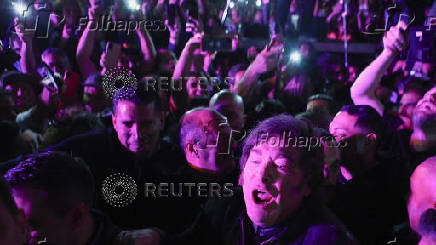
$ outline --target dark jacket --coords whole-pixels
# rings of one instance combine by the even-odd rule
[[[168,244],[210,244],[229,245],[233,244],[242,245],[260,244],[313,245],[348,244],[358,244],[352,237],[352,236],[327,208],[322,206],[317,202],[308,199],[303,202],[300,208],[293,213],[288,219],[275,227],[264,229],[256,228],[250,220],[246,213],[245,206],[241,188],[235,189],[232,197],[223,197],[208,201],[205,206],[204,210],[198,218],[197,222],[187,231],[176,238]]]
[[[355,176],[349,181],[345,181],[337,184],[335,194],[329,206],[332,210],[344,223],[356,237],[361,244],[376,245],[385,245],[390,240],[393,226],[403,221],[407,216],[405,193],[407,192],[408,186],[407,172],[401,167],[395,159],[385,159],[370,169],[365,172]]]
[[[184,164],[184,156],[181,152],[178,147],[167,142],[161,141],[158,149],[150,159],[143,160],[139,160],[119,143],[116,132],[111,128],[106,131],[98,131],[73,137],[64,141],[57,145],[49,148],[47,150],[65,151],[76,157],[80,157],[86,162],[94,176],[96,192],[96,197],[94,207],[107,214],[112,221],[117,225],[125,229],[138,229],[151,226],[156,226],[165,230],[177,230],[185,218],[190,220],[190,217],[184,217],[184,213],[180,212],[175,209],[181,200],[176,200],[166,197],[157,198],[149,197],[145,197],[145,183],[168,183],[177,182],[176,177],[172,173],[178,169],[180,169],[180,165]],[[102,189],[106,180],[110,179],[109,176],[117,173],[121,173],[125,176],[131,177],[132,181],[131,184],[136,184],[136,194],[132,192],[133,199],[131,203],[122,207],[117,207],[105,199],[108,195],[103,195]],[[174,217],[179,219],[179,222],[173,222]]]
[[[93,217],[94,223],[94,231],[90,239],[86,245],[133,245],[145,238],[149,236],[148,230],[137,230],[131,231],[127,230],[123,230],[119,227],[113,224],[107,216],[99,211],[93,210],[91,212]],[[157,232],[161,234],[161,231],[156,229],[152,229]]]

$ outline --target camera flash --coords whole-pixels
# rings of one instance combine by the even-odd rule
[[[299,51],[293,51],[290,56],[290,60],[292,63],[299,64],[301,61],[301,55]]]

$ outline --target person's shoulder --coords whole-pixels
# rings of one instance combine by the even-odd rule
[[[303,244],[331,245],[355,245],[359,244],[350,232],[344,230],[340,227],[338,225],[325,223],[327,224],[319,224],[311,226],[308,229]]]
[[[311,203],[309,209],[312,216],[315,217],[312,224],[308,226],[307,234],[312,234],[308,237],[311,239],[314,238],[323,240],[331,242],[327,243],[318,243],[321,244],[358,244],[358,243],[354,236],[336,215],[326,206],[322,204],[317,204]]]
[[[97,130],[73,136],[62,141],[58,145],[51,146],[45,149],[47,151],[68,150],[72,150],[80,148],[85,148],[91,145],[93,149],[106,146],[105,145],[109,142],[111,138],[111,130]]]

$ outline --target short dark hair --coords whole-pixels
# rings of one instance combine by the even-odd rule
[[[39,82],[38,78],[32,75],[18,72],[16,71],[11,71],[4,73],[0,78],[0,87],[5,89],[7,85],[12,84],[19,82],[22,82],[30,85],[35,93],[35,94],[39,94],[41,92],[43,88],[42,86]]]
[[[86,164],[81,160],[73,157],[61,152],[46,152],[29,156],[24,160],[19,162],[17,166],[11,169],[5,174],[5,178],[11,186],[12,192],[16,189],[27,187],[40,189],[46,191],[48,195],[49,201],[48,205],[52,206],[59,213],[63,214],[79,203],[83,202],[88,208],[91,208],[94,200],[94,182],[92,174]]]
[[[408,93],[413,92],[417,93],[422,98],[426,92],[426,90],[422,84],[422,83],[415,82],[411,82],[407,84],[404,89],[404,94]]]
[[[142,81],[138,83],[136,88],[130,87],[124,87],[117,90],[113,96],[112,103],[112,109],[114,116],[117,112],[117,106],[119,101],[129,101],[135,104],[135,105],[146,104],[154,103],[156,111],[159,112],[162,110],[162,104],[159,96],[157,92],[152,89],[147,89],[145,82]]]
[[[12,197],[9,185],[8,184],[4,178],[4,177],[0,175],[0,200],[6,208],[9,213],[10,213],[12,217],[16,217],[18,213],[18,209]]]
[[[282,114],[267,119],[259,123],[250,133],[243,143],[242,154],[240,161],[240,168],[242,172],[253,147],[254,147],[258,144],[259,136],[260,135],[266,134],[274,136],[281,135],[285,132],[290,133],[294,137],[317,137],[316,133],[310,125],[289,115]],[[308,147],[298,147],[301,151],[301,157],[299,163],[299,167],[304,171],[304,178],[312,190],[316,188],[321,183],[323,176],[323,152],[322,147],[316,147],[311,149]],[[291,145],[286,147],[292,147]]]
[[[374,133],[379,136],[381,136],[383,131],[384,125],[382,117],[378,113],[375,109],[370,106],[366,105],[344,105],[340,110],[354,116],[357,116],[357,120],[354,126],[359,128],[365,131],[365,133]]]
[[[324,94],[314,94],[307,99],[307,103],[308,103],[315,100],[320,100],[327,101],[328,105],[328,108],[329,112],[333,112],[334,105],[334,101],[332,97],[328,95]]]
[[[41,55],[41,58],[44,59],[47,55],[51,55],[58,56],[62,58],[62,62],[64,62],[64,65],[68,66],[69,64],[68,56],[64,50],[59,48],[50,47],[46,49],[45,49]]]

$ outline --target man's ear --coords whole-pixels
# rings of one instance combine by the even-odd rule
[[[70,210],[68,215],[69,217],[72,230],[79,229],[77,228],[81,227],[86,220],[85,219],[87,216],[89,211],[85,204],[82,202],[77,205],[71,210]]]
[[[116,122],[117,124],[116,118],[116,114],[115,116],[112,112],[112,123],[114,128],[116,128]]]
[[[16,223],[23,235],[22,237],[23,239],[23,244],[30,240],[30,233],[32,229],[28,222],[27,221],[23,210],[19,209],[16,217],[15,220]]]

